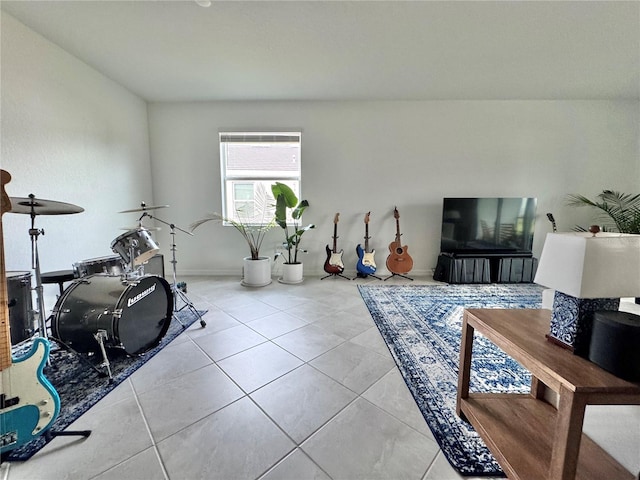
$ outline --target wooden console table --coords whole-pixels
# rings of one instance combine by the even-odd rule
[[[467,419],[473,425],[510,479],[549,480],[632,480],[637,478],[582,432],[585,407],[589,404],[640,404],[640,385],[623,380],[605,371],[591,362],[547,341],[545,335],[549,330],[550,310],[504,309],[466,309],[464,315],[461,346],[457,406],[457,413]],[[531,394],[503,394],[469,393],[470,372],[474,330],[480,333],[532,373]],[[545,385],[559,394],[557,409],[544,400]]]

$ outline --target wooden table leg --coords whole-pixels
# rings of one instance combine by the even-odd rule
[[[530,394],[535,398],[540,400],[544,400],[546,390],[546,386],[536,377],[532,375],[531,381],[531,385]]]
[[[554,443],[548,479],[571,480],[575,479],[586,404],[584,398],[561,386],[559,393],[558,413]]]
[[[462,416],[461,407],[461,400],[468,398],[469,394],[470,375],[472,351],[474,336],[474,328],[467,323],[467,313],[465,310],[463,319],[461,343],[460,348],[460,356],[458,382],[458,389],[456,411],[459,416]]]

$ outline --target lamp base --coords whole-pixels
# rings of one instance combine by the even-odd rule
[[[572,353],[576,350],[575,349],[574,347],[554,337],[553,337],[550,333],[545,335],[546,340],[551,343],[562,348],[571,351]]]
[[[584,357],[588,357],[593,321],[593,315],[595,311],[617,311],[619,307],[619,298],[602,298],[590,299],[578,298],[556,291],[554,297],[550,327],[550,331],[547,337],[550,342],[562,344],[572,350],[576,354]]]

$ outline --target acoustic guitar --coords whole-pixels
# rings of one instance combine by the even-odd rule
[[[60,410],[60,400],[58,394],[42,373],[49,355],[49,342],[43,338],[36,338],[29,352],[17,359],[12,359],[7,290],[1,217],[0,220],[0,368],[0,453],[4,453],[23,445],[43,433],[52,425]],[[1,214],[11,209],[10,198],[5,194],[4,186],[11,178],[7,171],[0,170],[1,188]]]
[[[394,217],[396,221],[396,233],[395,240],[389,244],[389,249],[390,253],[386,261],[386,265],[389,271],[395,274],[405,274],[411,271],[413,267],[413,260],[408,252],[408,247],[402,245],[399,221],[400,216],[396,206],[394,208]]]
[[[365,242],[364,250],[360,244],[357,245],[356,250],[358,257],[356,267],[358,274],[365,276],[374,274],[377,268],[375,262],[374,256],[375,254],[375,250],[369,251],[369,238],[368,228],[370,217],[370,211],[364,216],[365,230],[365,234],[364,238]]]
[[[333,249],[330,249],[329,245],[326,246],[327,258],[324,264],[324,269],[326,273],[333,274],[341,274],[344,270],[344,266],[342,258],[343,254],[343,250],[337,251],[337,225],[339,221],[339,213],[336,213],[334,219]]]

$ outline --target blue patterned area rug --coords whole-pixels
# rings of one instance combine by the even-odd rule
[[[110,383],[108,376],[103,376],[85,362],[98,366],[102,361],[102,355],[73,354],[59,347],[55,342],[51,341],[50,364],[45,366],[44,375],[54,387],[60,398],[61,407],[59,415],[52,425],[50,431],[62,431],[166,346],[199,318],[187,308],[177,313],[179,322],[173,318],[166,333],[157,346],[139,355],[128,355],[121,349],[107,349],[113,379]],[[30,442],[7,453],[3,460],[12,461],[26,461],[49,442],[45,435],[41,435]],[[31,342],[24,342],[14,349],[13,356],[19,356],[29,351]],[[199,311],[199,315],[204,315],[206,311]],[[98,369],[107,374],[105,368]],[[86,361],[80,360],[80,355]]]
[[[456,415],[456,404],[462,320],[464,308],[541,308],[542,288],[534,284],[518,285],[489,285],[420,285],[358,286],[359,290],[421,412],[450,464],[464,476],[504,476],[503,471],[473,427]],[[472,360],[470,391],[475,392],[510,392],[525,393],[529,391],[531,378],[528,372],[485,338],[476,335]]]

